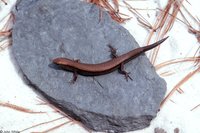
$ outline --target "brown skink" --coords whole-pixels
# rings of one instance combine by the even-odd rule
[[[53,63],[58,65],[63,69],[67,70],[68,71],[74,72],[75,76],[73,80],[76,80],[77,76],[77,73],[82,75],[89,76],[94,76],[106,74],[111,72],[123,66],[121,65],[124,64],[135,58],[141,54],[159,45],[165,41],[168,37],[165,38],[150,45],[142,47],[137,48],[129,52],[117,57],[99,64],[90,64],[82,63],[77,60],[73,60],[66,58],[59,58],[53,59]],[[125,71],[123,71],[126,77],[128,73],[125,72]]]

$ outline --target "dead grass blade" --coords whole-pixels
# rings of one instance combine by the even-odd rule
[[[58,108],[57,108],[49,102],[46,100],[40,97],[36,97],[39,98],[36,100],[42,103],[42,104],[46,103],[47,106],[52,108],[54,111],[55,112],[57,112],[64,116],[64,117],[69,119],[71,121],[72,125],[75,124],[79,125],[81,127],[87,131],[87,132],[91,133],[92,131],[85,126],[80,122],[75,120],[69,116],[61,110]]]
[[[181,94],[185,93],[184,92],[181,88],[178,88],[177,91]]]
[[[165,72],[158,74],[162,76],[164,77],[169,76],[170,76],[174,74],[175,74],[175,72],[167,71]]]
[[[19,132],[23,132],[36,127],[48,124],[52,122],[54,122],[62,119],[66,117],[59,117],[59,118],[49,121],[40,123],[32,126],[24,129]]]
[[[199,43],[200,43],[200,29],[196,30],[198,29],[196,29],[191,25],[190,24],[188,20],[185,16],[183,12],[180,10],[181,15],[186,23],[188,23],[189,27],[188,25],[188,32],[195,35]],[[199,19],[194,17],[187,9],[184,5],[182,6],[185,12],[189,15],[190,19],[191,19],[196,23],[199,28],[200,28],[200,23]]]
[[[47,133],[59,128],[71,122],[72,121],[67,121],[69,122],[65,122],[61,124],[55,126],[51,128],[41,132],[31,132],[34,133]]]
[[[161,103],[161,107],[163,107],[163,106],[168,99],[172,96],[177,89],[178,89],[186,82],[197,73],[200,72],[200,67],[195,70],[186,75],[182,80],[178,82],[175,86],[170,92],[164,99]]]
[[[189,111],[192,111],[199,107],[200,105],[199,103],[198,105],[197,105],[193,108]]]
[[[191,26],[189,27],[188,28],[188,32],[194,34],[196,37],[198,42],[200,43],[200,31],[195,29]]]
[[[126,6],[129,11],[134,15],[135,15],[135,16],[140,24],[141,24],[142,27],[153,30],[157,30],[155,29],[154,29],[152,25],[141,15],[138,11],[125,1],[122,2],[126,5]]]
[[[180,8],[181,8],[183,1],[184,0],[182,0],[179,2],[173,0],[169,0],[167,6],[165,7],[164,12],[163,12],[158,16],[157,21],[154,26],[154,27],[158,27],[158,30],[156,40],[162,39],[170,30],[172,28],[175,21]],[[152,53],[150,59],[153,65],[154,64],[156,63],[156,61],[160,47],[160,46],[156,48],[155,48]],[[155,31],[151,31],[147,44],[149,44],[150,41],[153,33]],[[172,10],[172,13],[173,17],[170,15],[168,14],[170,14],[170,10]]]
[[[0,42],[0,52],[5,49],[9,46],[11,46],[9,45],[13,42],[10,40],[11,39]]]
[[[139,23],[144,27],[147,27],[145,28],[150,30],[150,32],[147,41],[147,45],[151,43],[150,42],[155,33],[156,35],[156,41],[161,39],[169,32],[173,25],[175,21],[180,8],[181,8],[183,1],[183,0],[180,1],[180,2],[172,0],[168,0],[168,2],[166,6],[163,10],[158,16],[154,24],[155,25],[150,24],[143,16],[136,11],[136,9],[132,8],[127,2],[123,1],[124,3],[127,7],[129,11],[133,13],[136,17]],[[150,59],[153,65],[154,64],[155,64],[158,53],[160,48],[158,45],[158,47],[154,49],[151,55]],[[172,11],[171,15],[170,12],[170,11]]]
[[[9,15],[5,17],[2,21],[5,21],[6,19],[6,22],[2,29],[0,31],[0,51],[5,49],[6,48],[10,45],[11,45],[12,41],[11,39],[12,33],[12,28],[11,28],[15,20],[15,17],[13,13],[10,13]]]
[[[187,26],[190,26],[189,22],[185,22],[176,16],[175,16],[172,14],[168,12],[167,14],[172,17],[175,17],[173,18],[184,24]],[[162,12],[166,12],[164,10],[157,8],[157,10],[161,11]]]
[[[117,21],[117,22],[121,23],[126,22],[124,21],[131,19],[129,18],[123,18],[119,15],[121,14],[119,11],[119,5],[118,0],[112,0],[114,7],[112,6],[111,5],[109,1],[107,0],[86,0],[87,2],[95,4],[101,8],[103,8],[108,11],[108,12],[113,20]]]
[[[9,4],[7,3],[6,0],[1,0],[5,5]]]
[[[34,114],[38,114],[45,113],[47,112],[39,112],[33,111],[29,109],[15,105],[13,104],[0,102],[0,106],[5,107],[18,111],[26,113]]]
[[[188,57],[184,58],[174,59],[164,62],[163,62],[155,66],[156,70],[158,70],[169,65],[180,63],[185,62],[195,62],[196,60],[200,60],[200,57]]]
[[[119,4],[118,0],[112,0],[115,7],[115,9],[118,13],[119,11]]]
[[[6,31],[4,31],[0,32],[0,36],[11,36],[12,32],[11,28],[10,30]]]

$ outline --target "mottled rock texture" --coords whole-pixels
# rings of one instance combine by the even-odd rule
[[[52,59],[59,57],[66,57],[72,59],[79,59],[83,62],[88,63],[99,63],[110,59],[108,44],[112,45],[118,49],[118,55],[125,53],[139,46],[135,40],[127,30],[112,20],[106,12],[103,12],[103,17],[100,22],[99,15],[99,8],[93,5],[75,0],[21,0],[18,5],[18,11],[15,12],[16,16],[16,22],[13,29],[13,40],[12,53],[16,60],[24,75],[27,79],[29,84],[33,86],[51,102],[73,118],[80,121],[87,127],[96,131],[120,132],[136,130],[144,128],[148,126],[153,118],[155,118],[161,101],[166,91],[166,82],[158,76],[153,67],[145,55],[143,54],[125,65],[126,70],[130,72],[133,79],[127,82],[122,75],[115,71],[109,74],[100,76],[92,77],[79,76],[76,84],[69,84],[69,81],[72,77],[73,73],[57,69],[52,64]]]

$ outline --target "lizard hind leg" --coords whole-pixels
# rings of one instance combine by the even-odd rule
[[[129,76],[130,72],[126,72],[124,68],[124,63],[122,63],[121,62],[120,67],[118,70],[119,73],[124,75],[127,82],[129,80],[127,79],[133,80],[130,76],[130,74]],[[110,49],[112,59],[113,58],[117,58],[118,57],[117,53],[117,49],[112,46],[109,44],[108,46]]]
[[[125,71],[124,67],[124,63],[121,63],[120,66],[119,70],[118,68],[119,73],[124,75],[127,82],[129,80],[127,79],[133,80],[130,76],[130,74],[129,76],[130,72]]]
[[[74,71],[73,73],[73,77],[69,82],[72,84],[74,84],[76,81],[78,77],[77,71]]]

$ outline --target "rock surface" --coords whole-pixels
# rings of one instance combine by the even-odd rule
[[[108,44],[112,45],[116,48],[119,55],[127,52],[139,46],[135,40],[128,31],[118,24],[112,21],[108,14],[104,12],[101,21],[99,18],[99,10],[96,6],[77,0],[59,0],[59,2],[54,0],[21,0],[18,6],[19,9],[16,13],[16,22],[13,29],[13,42],[12,53],[21,69],[29,84],[33,86],[56,106],[63,110],[67,114],[80,121],[89,128],[98,131],[120,132],[129,131],[140,129],[147,127],[156,115],[161,101],[166,91],[166,82],[158,76],[150,62],[144,54],[133,60],[125,65],[126,70],[130,72],[133,80],[126,82],[123,76],[116,71],[106,75],[91,77],[79,76],[75,84],[68,84],[71,78],[73,73],[57,69],[51,64],[53,59],[57,57],[65,57],[73,59],[79,59],[83,62],[88,63],[99,63],[110,59]]]

